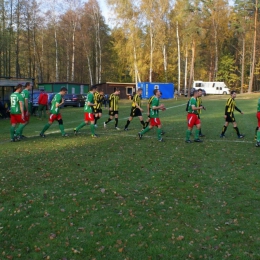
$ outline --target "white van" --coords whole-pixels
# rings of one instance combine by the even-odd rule
[[[206,94],[222,94],[227,95],[225,94],[230,94],[230,90],[229,89],[224,82],[208,82],[198,81],[194,81],[193,83],[193,87],[194,89],[198,89],[200,88],[205,90]]]

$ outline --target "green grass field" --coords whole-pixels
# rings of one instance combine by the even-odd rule
[[[46,121],[40,121],[33,117],[23,133],[30,138],[20,142],[11,143],[9,131],[10,125],[9,120],[0,120],[0,195],[0,259],[95,259],[128,260],[159,259],[260,259],[260,239],[259,224],[260,220],[259,195],[260,188],[259,165],[259,149],[255,147],[254,133],[257,123],[255,115],[259,95],[237,96],[237,105],[245,114],[236,113],[236,119],[241,133],[246,135],[244,140],[237,139],[235,132],[230,124],[224,140],[219,138],[224,121],[224,108],[227,96],[211,96],[203,98],[203,102],[207,109],[202,115],[202,130],[206,136],[203,143],[185,144],[186,118],[185,106],[188,99],[162,101],[169,109],[160,114],[165,132],[164,143],[158,142],[155,129],[151,131],[140,140],[136,137],[141,125],[137,118],[130,124],[128,132],[116,131],[111,121],[105,130],[102,123],[107,119],[107,110],[103,110],[103,115],[96,132],[100,138],[91,139],[89,126],[84,127],[78,136],[73,136],[73,130],[83,119],[82,108],[62,108],[64,125],[70,137],[62,138],[56,123],[50,128],[45,139],[38,136]],[[121,101],[119,126],[122,130],[130,111],[130,101]]]

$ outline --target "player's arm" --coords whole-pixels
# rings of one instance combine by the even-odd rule
[[[24,105],[23,101],[19,101],[20,110],[21,110],[22,119],[24,119]]]
[[[244,114],[240,109],[235,106],[235,110],[241,113],[242,114]]]
[[[64,102],[64,98],[61,98],[59,101],[61,102],[57,102],[56,100],[56,104],[55,107],[57,108],[61,106]]]
[[[192,107],[192,110],[195,110],[193,111],[203,109],[203,106],[196,107],[195,105],[190,106]]]
[[[89,101],[87,103],[88,106],[96,106],[96,104]]]
[[[161,109],[164,108],[164,105],[162,104],[158,106],[152,106],[152,109],[155,110]]]

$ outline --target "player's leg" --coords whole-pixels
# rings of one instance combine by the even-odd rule
[[[95,134],[95,121],[94,114],[90,114],[90,112],[88,115],[90,123],[91,137],[95,138],[96,137],[98,136]]]
[[[77,135],[78,131],[85,126],[86,126],[89,120],[88,115],[90,113],[84,113],[84,121],[81,123],[75,128],[74,129],[74,134]]]
[[[257,144],[256,142],[256,147],[260,147],[260,112],[257,112],[257,116],[256,114],[258,123],[256,134],[256,138]]]
[[[142,137],[142,136],[152,129],[156,124],[153,117],[152,119],[151,117],[150,125],[149,125],[144,129],[140,132],[138,133],[140,140]]]
[[[116,130],[120,130],[120,128],[118,128],[118,111],[116,111],[115,114],[115,128]]]
[[[195,120],[195,116],[197,115],[191,114],[187,114],[187,122],[188,126],[186,132],[186,143],[191,143],[190,136],[191,136],[191,132],[193,128]]]
[[[149,125],[150,121],[150,117],[149,115],[145,123],[145,128]]]
[[[48,122],[44,127],[40,133],[41,138],[42,137],[45,137],[44,133],[46,132],[56,119],[56,115],[51,114],[49,118],[49,121]]]
[[[26,116],[25,114],[25,123],[20,124],[18,128],[18,131],[21,138],[25,138],[24,134],[23,136],[23,131],[26,125],[27,126],[29,124],[30,116],[29,117],[29,113],[28,111]]]
[[[10,115],[10,119],[11,125],[10,129],[11,141],[14,142],[15,140],[15,130],[16,124],[15,115],[11,114]]]
[[[109,116],[108,120],[104,122],[104,126],[105,128],[107,124],[111,121],[112,121],[112,120],[114,117],[114,111],[109,111]]]
[[[162,134],[162,126],[159,120],[157,127],[157,134],[158,140],[162,142],[163,141]]]
[[[145,123],[143,119],[143,117],[141,113],[141,112],[140,110],[140,115],[138,116],[141,124],[143,128],[144,130],[145,128]]]
[[[225,137],[225,133],[229,124],[229,122],[227,120],[229,119],[227,118],[224,125],[222,129],[222,131],[220,135],[220,137]]]
[[[236,124],[235,118],[233,122],[233,127],[236,132],[238,138],[244,138],[244,135],[240,134],[239,130],[237,126],[237,122]]]
[[[205,137],[205,136],[202,132],[201,128],[200,127],[199,133],[199,137]],[[200,115],[198,115],[199,120],[200,119]]]
[[[59,124],[59,128],[63,137],[67,137],[69,135],[65,133],[65,131],[62,118],[60,114],[59,114],[57,118],[58,124]]]
[[[195,137],[194,141],[197,142],[203,142],[200,138],[199,140],[200,132],[201,124],[200,123],[196,123]]]
[[[128,127],[130,123],[133,119],[132,115],[131,117],[132,112],[130,115],[130,116],[127,121],[125,126],[124,129],[126,132],[128,129]]]

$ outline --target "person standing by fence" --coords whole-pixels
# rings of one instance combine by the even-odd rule
[[[42,113],[43,113],[43,117],[46,118],[46,111],[48,103],[48,97],[47,93],[45,93],[44,89],[41,89],[41,92],[38,99],[38,105],[39,103],[38,110],[38,117],[41,121],[42,117]]]

